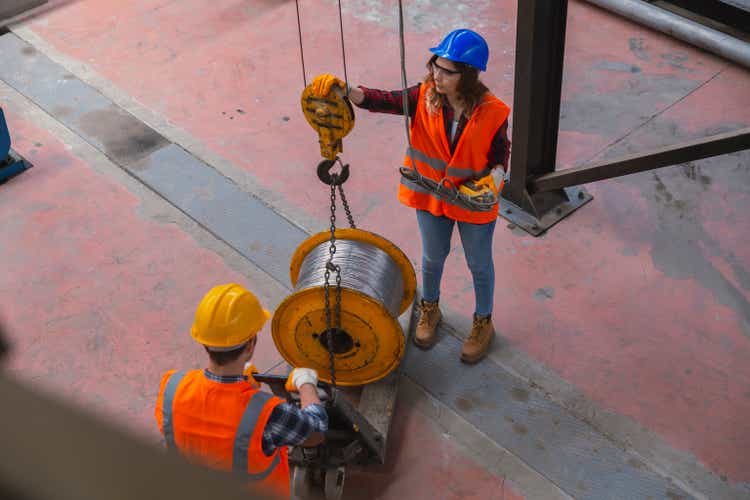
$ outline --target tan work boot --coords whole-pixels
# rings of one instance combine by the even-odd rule
[[[471,364],[478,363],[487,353],[495,334],[494,328],[490,316],[481,317],[474,315],[473,326],[470,334],[463,345],[461,355],[461,361]]]
[[[415,333],[414,342],[420,349],[427,349],[433,346],[437,339],[437,327],[442,318],[442,314],[439,308],[438,302],[431,303],[421,300],[418,306],[419,313],[419,317]]]

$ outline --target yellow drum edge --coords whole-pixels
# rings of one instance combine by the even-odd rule
[[[342,292],[341,329],[345,332],[337,342],[335,360],[337,385],[346,386],[366,385],[381,379],[389,374],[399,365],[405,350],[405,335],[398,320],[392,317],[380,302],[358,291],[344,288]],[[313,287],[296,292],[287,297],[276,309],[272,322],[272,332],[273,340],[281,356],[293,367],[306,367],[316,369],[321,380],[331,383],[327,339],[319,338],[327,329],[322,287]]]

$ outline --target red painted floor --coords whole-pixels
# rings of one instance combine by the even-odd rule
[[[161,374],[172,367],[198,368],[203,362],[203,352],[188,335],[195,308],[202,295],[217,283],[235,281],[247,284],[245,277],[227,267],[220,256],[201,247],[175,224],[157,222],[140,214],[141,199],[71,153],[68,146],[3,105],[16,149],[35,165],[32,169],[2,186],[0,201],[0,236],[3,265],[0,271],[0,303],[12,345],[10,369],[48,389],[81,403],[87,409],[100,412],[139,433],[155,438],[159,433],[153,420],[153,405]],[[269,327],[260,341],[256,365],[263,371],[281,360],[271,340]],[[256,291],[265,304],[272,300],[261,286]]]
[[[677,167],[587,186],[595,200],[538,240],[498,226],[495,255],[498,271],[495,326],[516,347],[550,368],[606,409],[629,416],[678,449],[694,454],[709,468],[733,481],[750,482],[750,358],[748,281],[750,230],[743,215],[750,199],[745,169],[735,154],[687,167]],[[301,82],[294,2],[222,0],[146,1],[80,0],[34,21],[32,29],[64,54],[81,61],[147,107],[159,113],[253,175],[261,185],[324,222],[328,194],[314,179],[318,142],[297,108]],[[604,151],[628,153],[747,125],[750,115],[750,74],[705,53],[576,1],[570,3],[559,164],[570,167],[600,157]],[[128,318],[146,309],[143,331],[184,331],[188,316],[163,315],[162,310],[190,310],[203,288],[183,276],[198,263],[213,272],[201,274],[206,286],[222,269],[220,261],[196,247],[189,238],[169,233],[172,259],[145,247],[151,232],[175,231],[132,216],[115,224],[133,234],[124,241],[144,276],[111,313],[113,297],[119,296],[117,266],[108,265],[117,247],[92,242],[77,261],[32,239],[37,258],[25,257],[28,229],[14,229],[24,243],[14,260],[51,261],[72,269],[55,282],[62,292],[72,290],[68,307],[44,282],[28,284],[27,295],[41,294],[36,307],[21,302],[10,319],[13,324],[39,327],[38,311],[57,303],[46,321],[85,310],[84,326],[60,326],[65,332],[88,328],[126,328]],[[360,112],[342,155],[355,169],[346,189],[360,225],[394,240],[418,263],[420,251],[414,216],[395,202],[396,170],[405,143],[400,118]],[[408,71],[413,82],[422,74],[427,49],[458,24],[474,26],[485,34],[492,48],[491,66],[484,79],[500,98],[511,104],[515,30],[515,1],[475,2],[465,11],[412,12],[407,39]],[[350,81],[391,88],[400,86],[395,1],[376,2],[350,1],[344,17]],[[304,1],[302,11],[308,76],[325,71],[342,74],[335,2]],[[106,341],[102,359],[64,376],[82,384],[81,394],[101,392],[101,405],[139,405],[106,393],[101,382],[82,382],[83,374],[111,365],[131,375],[143,406],[151,379],[128,367],[148,351],[142,346]],[[456,310],[473,300],[469,275],[459,251],[454,252],[446,268],[442,303]],[[169,279],[169,290],[188,290],[156,312],[139,300],[141,288]],[[11,187],[22,192],[12,204],[0,199],[0,212],[31,217],[40,200],[19,202],[38,169]],[[88,182],[75,189],[89,188],[87,199],[93,204],[102,192],[133,211],[137,201],[120,190]],[[96,300],[78,297],[70,284],[82,281],[92,267],[110,273],[95,280],[101,288]],[[16,148],[28,156],[39,133],[22,126]],[[52,361],[43,356],[28,364],[30,372],[55,376]],[[92,216],[71,194],[64,218]],[[145,278],[151,261],[160,265],[158,275]],[[71,226],[86,235],[86,223]],[[49,202],[35,186],[34,196]],[[176,336],[163,342],[187,342]]]
[[[447,438],[433,422],[418,412],[409,409],[407,401],[399,400],[393,419],[398,423],[389,439],[390,445],[385,466],[352,473],[346,486],[347,494],[346,499],[370,498],[375,500],[400,499],[421,500],[466,500],[470,499],[511,500],[522,500],[511,480],[496,477],[486,472],[479,460],[466,455],[456,443]]]
[[[205,355],[188,335],[194,309],[204,292],[217,283],[236,281],[252,288],[269,308],[279,298],[270,296],[264,283],[249,283],[247,277],[229,268],[218,254],[202,247],[176,224],[156,221],[143,213],[143,200],[111,177],[101,173],[71,152],[71,147],[29,121],[20,110],[0,99],[12,132],[13,146],[35,166],[3,186],[0,201],[0,255],[5,265],[0,268],[0,311],[13,348],[8,367],[13,374],[118,424],[154,443],[161,439],[152,413],[161,374],[172,367],[195,368],[203,366]],[[493,475],[424,416],[403,402],[398,407],[387,469],[352,473],[346,490],[350,498],[358,498],[363,488],[374,493],[373,499],[427,498],[490,498],[500,500],[522,499],[510,481]],[[282,362],[270,338],[270,326],[265,327],[253,361],[262,372]],[[416,479],[430,477],[430,488],[418,487]],[[271,373],[285,373],[283,363]]]

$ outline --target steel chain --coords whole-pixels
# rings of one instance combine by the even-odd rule
[[[331,317],[330,298],[330,275],[331,271],[336,272],[336,297],[335,312],[336,316],[335,321],[335,326],[337,330],[340,326],[340,267],[333,263],[333,259],[336,252],[336,238],[335,234],[336,228],[336,182],[338,179],[338,174],[333,173],[331,177],[333,181],[330,186],[331,193],[330,198],[331,203],[330,208],[331,212],[330,219],[330,234],[329,258],[326,264],[326,269],[324,275],[324,295],[327,335],[327,346],[329,353],[329,358],[331,378],[331,385],[336,388],[335,365],[333,343],[333,337],[334,325]]]
[[[342,184],[338,184],[338,188],[342,202],[349,224],[350,228],[357,229],[347,200],[344,193]]]
[[[324,300],[327,334],[327,346],[329,353],[331,380],[331,385],[336,388],[335,363],[335,357],[333,345],[333,335],[341,329],[341,267],[333,262],[336,251],[336,188],[338,190],[350,227],[356,229],[355,223],[341,183],[337,182],[340,176],[336,173],[331,174],[330,193],[330,237],[329,256],[324,275]],[[331,317],[330,294],[330,282],[331,272],[335,272],[335,293],[333,318]]]

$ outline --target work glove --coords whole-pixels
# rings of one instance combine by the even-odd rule
[[[289,375],[285,384],[285,390],[288,392],[297,392],[302,385],[307,384],[312,384],[314,387],[317,386],[318,378],[317,372],[313,369],[305,368],[295,368]]]
[[[497,167],[491,171],[491,173],[479,179],[467,181],[460,185],[460,189],[461,191],[471,197],[480,196],[485,189],[489,189],[495,196],[498,196],[505,182],[505,173],[501,167]]]
[[[317,96],[323,98],[329,94],[333,86],[335,85],[346,91],[346,86],[345,82],[331,74],[326,73],[316,76],[311,83],[313,93]]]
[[[259,373],[258,369],[254,365],[252,362],[247,362],[244,367],[243,375],[247,377],[247,381],[255,388],[260,388],[260,383],[254,379],[253,375]]]
[[[490,174],[493,180],[495,188],[496,193],[500,194],[499,193],[502,189],[505,183],[506,177],[506,171],[501,166],[497,166],[499,167],[494,168]]]

